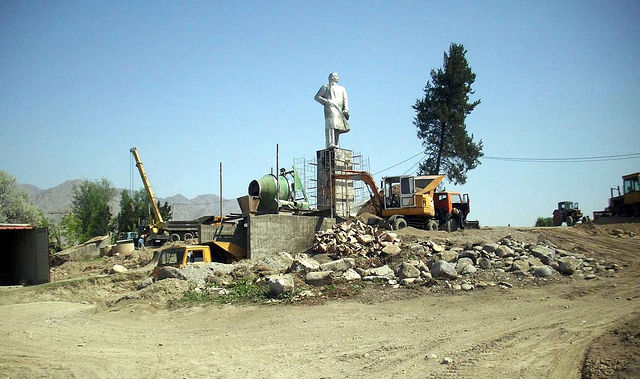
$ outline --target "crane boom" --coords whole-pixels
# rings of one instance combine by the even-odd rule
[[[149,199],[153,213],[155,221],[155,227],[159,229],[164,229],[166,225],[161,214],[159,209],[152,189],[141,161],[136,147],[132,147],[130,151],[133,155],[135,159],[137,168],[138,168],[141,178]]]

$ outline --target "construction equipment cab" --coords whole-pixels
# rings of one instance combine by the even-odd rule
[[[440,224],[436,221],[436,207],[433,200],[434,192],[440,182],[443,180],[444,176],[440,175],[431,175],[429,176],[399,176],[385,177],[382,179],[383,191],[383,196],[381,216],[389,219],[389,223],[393,229],[399,229],[409,225],[423,229],[436,230]]]
[[[586,221],[582,213],[579,209],[579,205],[577,202],[567,201],[563,201],[558,203],[557,209],[553,213],[553,226],[560,226],[564,221],[567,226],[572,226],[578,221]]]
[[[610,210],[616,215],[631,216],[640,217],[640,172],[635,173],[622,176],[623,182],[623,193],[621,196],[618,189],[618,196],[610,198]]]
[[[468,194],[462,194],[458,192],[444,191],[446,192],[437,192],[434,199],[437,217],[440,221],[440,225],[444,227],[448,231],[454,231],[461,227],[465,227],[470,223],[474,224],[469,226],[477,227],[477,221],[471,222],[466,220],[470,210],[470,202]]]
[[[179,268],[181,268],[189,264],[208,263],[212,262],[210,246],[204,245],[188,245],[186,246],[172,246],[161,251],[160,251],[157,264],[153,271],[153,277],[155,281],[158,277],[158,272],[162,267],[169,266]]]

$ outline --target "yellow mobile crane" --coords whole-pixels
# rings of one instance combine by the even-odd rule
[[[136,147],[132,147],[130,150],[134,158],[149,200],[153,214],[153,220],[149,222],[145,231],[146,237],[144,241],[154,245],[161,245],[168,241],[169,237],[165,232],[166,226],[167,226],[161,214],[155,197],[142,163]]]

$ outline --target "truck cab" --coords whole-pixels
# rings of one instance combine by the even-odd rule
[[[183,267],[189,264],[208,263],[212,262],[210,246],[205,245],[189,245],[185,246],[171,246],[159,252],[157,264],[153,271],[153,277],[155,281],[158,276],[158,272],[162,267],[169,266],[179,268]]]
[[[438,218],[447,231],[454,231],[467,225],[467,217],[470,212],[470,200],[468,194],[462,194],[459,192],[446,191],[442,192],[436,192],[434,200],[436,211]]]

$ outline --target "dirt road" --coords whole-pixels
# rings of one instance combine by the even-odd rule
[[[607,257],[626,267],[615,277],[510,289],[494,287],[466,292],[445,292],[376,303],[377,294],[391,289],[369,288],[359,297],[313,305],[214,306],[174,310],[156,309],[142,303],[107,309],[93,305],[58,301],[5,304],[0,306],[0,375],[4,377],[309,377],[388,377],[399,376],[422,377],[581,377],[586,352],[598,338],[612,328],[640,317],[639,240],[614,238],[604,230],[591,231],[585,228],[554,228],[546,230],[536,229],[529,232],[567,247],[580,245],[589,253]],[[442,364],[444,356],[452,359],[450,364]],[[409,291],[401,288],[392,291]]]

